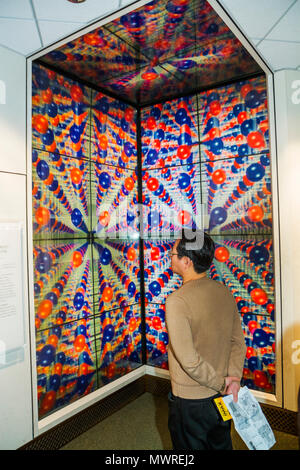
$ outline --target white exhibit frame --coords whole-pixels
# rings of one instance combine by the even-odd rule
[[[32,130],[31,126],[32,106],[32,62],[66,43],[92,31],[148,3],[151,0],[139,0],[97,21],[58,41],[27,58],[27,112],[26,127],[27,141],[26,145],[27,153],[27,216],[28,262],[29,306],[31,349],[32,375],[33,425],[33,437],[35,438],[62,422],[141,377],[146,374],[169,379],[169,372],[165,370],[146,365],[142,365],[133,371],[105,386],[85,396],[44,418],[39,421],[38,416],[37,381],[36,366],[36,347],[35,326],[33,256],[32,205]],[[277,406],[282,406],[281,335],[281,300],[279,227],[278,204],[277,171],[277,162],[275,124],[274,95],[273,73],[234,22],[216,0],[208,0],[210,4],[260,66],[267,76],[267,84],[269,111],[270,148],[271,156],[273,225],[273,245],[275,265],[274,275],[275,281],[276,327],[276,395],[256,391],[252,391],[260,402]]]

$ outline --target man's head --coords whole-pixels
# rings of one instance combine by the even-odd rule
[[[182,238],[177,240],[174,245],[171,255],[171,267],[174,272],[182,276],[188,273],[193,274],[191,273],[200,274],[206,272],[209,268],[213,260],[215,249],[215,245],[212,239],[203,231],[183,231]]]

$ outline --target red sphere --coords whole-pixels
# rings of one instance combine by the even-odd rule
[[[238,115],[237,119],[239,124],[242,124],[248,117],[248,115],[246,111],[241,111]]]
[[[51,313],[52,311],[53,305],[51,300],[45,299],[40,304],[37,311],[37,314],[39,318],[44,319],[48,317]]]
[[[250,220],[254,222],[259,222],[263,219],[264,213],[263,209],[259,206],[255,205],[248,208],[247,214]]]
[[[36,210],[35,215],[36,222],[40,225],[47,225],[50,219],[50,212],[48,209],[41,206]]]
[[[136,250],[132,247],[130,247],[127,252],[127,259],[131,261],[135,260],[136,256]]]
[[[265,143],[263,135],[258,131],[252,131],[254,132],[250,132],[247,137],[247,141],[248,145],[252,148],[261,148],[265,146]]]
[[[134,187],[134,182],[133,178],[129,177],[125,179],[124,185],[126,189],[126,190],[131,191]]]
[[[191,150],[191,148],[187,145],[182,145],[178,147],[177,151],[177,155],[181,160],[185,160],[186,159],[190,156]]]
[[[267,302],[268,298],[266,292],[262,289],[260,288],[256,288],[251,291],[250,295],[253,302],[259,305],[263,305]]]
[[[151,250],[150,257],[151,255],[151,260],[154,261],[159,259],[160,257],[160,251],[158,247],[152,247]]]
[[[155,316],[154,318],[153,316],[152,323],[152,327],[157,330],[160,330],[162,327],[161,319],[157,316]]]
[[[214,184],[222,184],[226,179],[226,172],[224,170],[220,169],[216,170],[215,170],[212,175],[212,180]]]
[[[32,122],[33,128],[38,132],[42,134],[44,134],[47,132],[48,128],[48,120],[42,115],[37,115],[33,117]]]
[[[99,219],[99,221],[102,226],[107,226],[109,223],[110,219],[110,215],[108,211],[104,211],[100,214]]]
[[[159,185],[159,181],[155,178],[150,178],[147,182],[147,187],[149,191],[156,191],[158,189]]]
[[[72,85],[70,92],[72,100],[76,102],[80,102],[82,101],[83,93],[81,87],[77,85]]]
[[[53,94],[50,88],[46,89],[48,90],[43,90],[42,93],[42,98],[45,103],[50,104],[52,102]]]
[[[219,101],[212,101],[209,106],[210,112],[213,116],[217,116],[221,111],[221,106]]]
[[[84,348],[86,344],[86,340],[84,335],[80,334],[76,337],[76,338],[74,342],[74,347],[76,352],[81,352]]]
[[[81,181],[82,179],[82,171],[77,168],[72,168],[70,174],[71,172],[71,179],[73,183],[78,185]]]
[[[255,370],[254,373],[254,382],[257,387],[262,388],[266,388],[267,384],[268,386],[268,381],[266,376],[264,372],[259,370]]]
[[[83,259],[81,253],[77,251],[74,251],[72,256],[73,266],[75,267],[79,267],[82,263]]]
[[[245,98],[248,93],[252,90],[252,85],[250,84],[246,84],[241,87],[241,91],[240,92],[243,98]]]
[[[214,255],[216,260],[220,262],[224,262],[228,260],[230,255],[229,252],[229,251],[226,247],[220,246],[222,247],[218,247],[215,251],[215,253]]]
[[[254,320],[250,321],[249,320],[248,327],[249,331],[252,333],[257,329],[258,325],[256,321]]]
[[[102,294],[102,298],[103,302],[110,302],[112,299],[113,295],[113,291],[111,287],[105,287]]]
[[[178,220],[179,224],[184,225],[190,224],[189,223],[191,219],[191,216],[189,212],[185,211],[180,211],[178,215]]]

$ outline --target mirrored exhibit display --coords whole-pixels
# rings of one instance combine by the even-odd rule
[[[165,302],[168,295],[181,285],[181,279],[171,271],[169,252],[184,228],[203,228],[214,238],[216,249],[209,276],[228,287],[236,300],[247,347],[243,383],[252,389],[275,394],[275,308],[270,150],[266,80],[256,63],[210,6],[204,0],[184,1],[151,1],[143,7],[64,45],[44,56],[32,69],[32,155],[33,255],[37,374],[39,418],[44,417],[119,378],[144,364],[168,370],[168,334],[165,322]]]

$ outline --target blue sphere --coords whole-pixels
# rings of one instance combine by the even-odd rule
[[[158,296],[161,292],[161,285],[156,281],[154,281],[150,283],[149,288],[150,292],[155,296]]]
[[[105,247],[102,252],[100,258],[100,263],[104,265],[108,265],[111,261],[112,260],[112,256],[110,251],[109,249]]]
[[[102,172],[99,177],[99,184],[101,185],[103,189],[108,189],[110,187],[111,183],[111,178],[107,172]]]
[[[41,180],[45,180],[49,177],[49,173],[50,173],[48,164],[43,160],[40,160],[37,165],[36,170],[38,175]]]
[[[76,293],[73,300],[73,304],[76,311],[80,310],[82,307],[84,303],[84,297],[82,293],[78,292],[79,293]]]
[[[268,344],[269,340],[269,335],[262,329],[256,329],[253,334],[253,342],[256,346],[260,347],[264,347]]]
[[[71,220],[73,224],[77,227],[79,226],[82,220],[82,215],[79,209],[75,208],[72,212],[71,216]]]
[[[265,170],[263,166],[259,163],[253,163],[247,168],[246,173],[247,178],[252,182],[256,182],[261,180],[264,176],[265,174]]]
[[[213,226],[219,225],[225,222],[227,218],[227,210],[222,207],[217,207],[213,209],[210,215],[210,225]]]
[[[35,266],[36,270],[41,274],[46,273],[51,269],[52,265],[52,258],[50,254],[48,253],[44,253],[42,252],[37,256]]]
[[[181,190],[182,189],[186,189],[190,184],[190,176],[186,173],[180,173],[179,177],[178,178],[178,184]]]
[[[257,265],[266,263],[269,259],[269,251],[263,246],[254,246],[250,251],[249,253],[249,257],[250,261]]]

